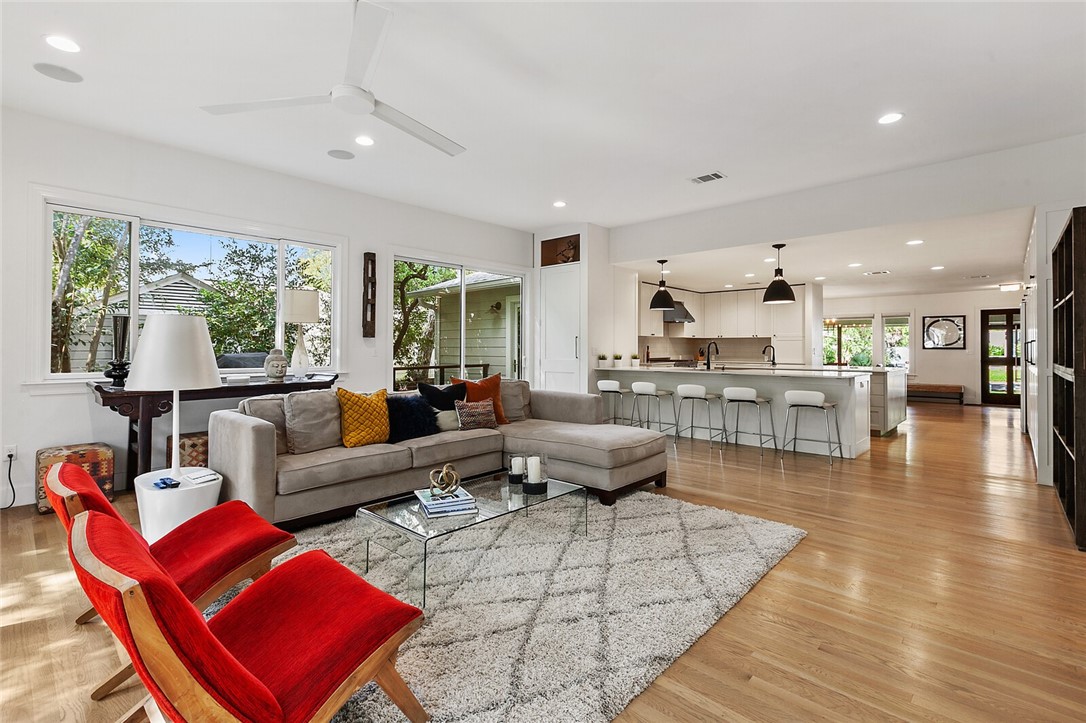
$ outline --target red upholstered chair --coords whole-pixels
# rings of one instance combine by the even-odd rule
[[[426,721],[429,717],[393,666],[399,646],[423,623],[423,612],[378,590],[321,551],[308,552],[282,563],[250,585],[207,622],[170,576],[121,520],[93,511],[75,517],[70,534],[70,555],[79,580],[99,613],[125,647],[159,710],[172,720],[202,721],[239,720],[259,722],[329,720],[355,691],[373,679],[412,721]]]
[[[230,501],[192,518],[149,546],[116,510],[100,490],[91,476],[80,466],[66,463],[51,465],[46,476],[45,491],[62,524],[70,532],[73,517],[84,511],[96,511],[119,520],[173,579],[186,597],[201,611],[237,583],[250,578],[255,580],[270,569],[272,559],[296,545],[295,536],[276,528],[258,515],[243,501]],[[132,664],[127,664],[91,693],[92,700],[100,700],[133,674]],[[97,613],[93,607],[75,619],[80,625],[92,619]]]

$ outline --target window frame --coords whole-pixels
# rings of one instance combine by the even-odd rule
[[[880,321],[882,340],[882,364],[884,368],[891,369],[900,369],[912,374],[915,363],[914,352],[913,315],[910,311],[906,313],[884,313],[880,315]],[[908,351],[908,362],[902,367],[891,367],[888,363],[888,348],[886,342],[886,332],[887,320],[904,318],[908,321],[904,326],[908,328],[909,342],[905,347]]]
[[[347,237],[308,230],[67,189],[31,184],[30,191],[31,209],[27,238],[40,240],[38,253],[31,256],[30,271],[40,288],[31,301],[32,328],[30,335],[29,373],[24,384],[54,386],[104,379],[101,372],[53,372],[50,367],[50,349],[52,249],[52,219],[54,211],[86,214],[121,220],[130,223],[130,254],[129,303],[130,313],[138,319],[140,299],[132,291],[139,288],[139,229],[141,225],[155,226],[275,244],[277,248],[276,344],[281,347],[284,339],[284,325],[282,321],[282,303],[284,284],[284,250],[287,245],[316,248],[332,254],[332,298],[330,370],[341,368],[343,342],[344,292],[349,280],[344,272],[342,263]],[[131,324],[129,332],[129,358],[135,353],[139,335],[138,324]],[[246,368],[242,369],[219,369],[222,375],[253,373],[263,369]]]
[[[464,291],[464,270],[481,271],[518,277],[520,281],[521,297],[520,309],[522,330],[521,353],[518,362],[518,379],[529,379],[527,372],[527,361],[531,358],[530,335],[522,332],[531,307],[529,292],[533,287],[534,281],[531,268],[492,262],[453,254],[441,255],[414,248],[393,246],[388,249],[387,260],[383,267],[388,291],[383,295],[387,302],[387,310],[384,316],[388,331],[388,341],[385,345],[386,386],[392,390],[395,386],[394,358],[392,349],[395,301],[392,297],[392,283],[395,276],[395,263],[399,261],[420,263],[458,269],[460,281],[460,374],[463,379],[467,344],[465,331],[467,295]]]
[[[823,318],[823,330],[827,329],[827,322],[832,322],[831,327],[836,330],[836,343],[837,361],[828,365],[831,366],[845,367],[850,365],[843,360],[843,330],[846,326],[861,327],[861,324],[844,324],[840,322],[851,322],[866,321],[872,330],[872,341],[869,353],[871,360],[871,365],[875,366],[875,352],[874,333],[876,329],[874,316],[853,316]],[[823,343],[823,357],[825,352]]]

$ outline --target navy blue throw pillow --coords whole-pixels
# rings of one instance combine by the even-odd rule
[[[438,430],[436,419],[436,413],[427,400],[420,396],[414,395],[390,395],[386,398],[389,414],[389,443],[395,443],[414,438],[436,434]]]
[[[465,401],[467,389],[465,383],[452,384],[443,388],[419,382],[418,387],[419,394],[435,409],[439,411],[455,411],[455,401]]]

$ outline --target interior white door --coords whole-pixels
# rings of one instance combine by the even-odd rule
[[[580,264],[563,264],[542,268],[540,272],[540,312],[541,328],[540,351],[540,388],[558,391],[583,392],[581,356],[584,352],[584,341],[581,337],[580,321],[581,299]]]

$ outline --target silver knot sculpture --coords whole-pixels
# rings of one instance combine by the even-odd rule
[[[430,493],[433,498],[440,498],[454,495],[460,486],[461,477],[452,464],[446,464],[440,469],[435,469],[430,472]]]

